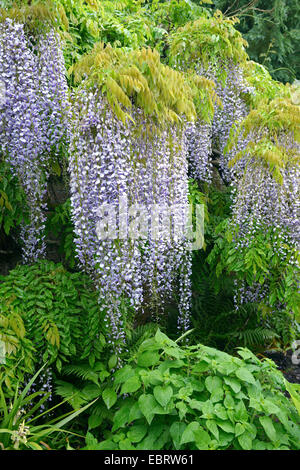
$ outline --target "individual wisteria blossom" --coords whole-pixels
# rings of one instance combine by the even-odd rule
[[[67,100],[67,88],[62,51],[59,39],[55,32],[46,30],[39,33],[34,37],[26,31],[24,25],[15,22],[8,18],[0,24],[0,81],[4,83],[5,91],[5,101],[0,110],[0,150],[3,157],[10,163],[12,170],[19,180],[24,190],[29,210],[29,221],[23,222],[21,229],[21,236],[23,243],[23,261],[28,264],[44,256],[46,248],[44,236],[45,220],[45,200],[47,192],[47,180],[49,173],[50,154],[58,154],[59,145],[63,140],[66,132]]]
[[[182,236],[175,239],[161,222],[156,235],[148,228],[156,215],[155,206],[160,205],[159,222],[169,214],[171,204],[178,204],[177,216],[183,224],[185,215],[184,205],[188,203],[188,189],[186,144],[184,131],[171,126],[165,129],[158,129],[150,119],[145,117],[141,110],[135,108],[132,114],[133,121],[123,123],[116,118],[106,100],[97,89],[83,89],[77,93],[74,104],[69,166],[73,220],[75,228],[77,256],[81,267],[93,277],[99,291],[99,301],[106,312],[106,319],[112,347],[119,359],[125,343],[125,311],[131,308],[136,316],[151,314],[154,320],[159,320],[164,311],[165,304],[173,296],[180,278],[179,301],[179,328],[186,330],[189,324],[190,288],[189,280],[191,267],[190,254],[187,254],[187,240]],[[114,207],[116,211],[108,225],[107,238],[99,238],[97,228],[102,219]],[[138,224],[144,224],[145,237],[133,236],[142,229]],[[116,227],[119,231],[116,236],[113,231]]]

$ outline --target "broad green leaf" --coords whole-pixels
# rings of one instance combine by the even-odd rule
[[[274,425],[271,418],[268,416],[262,416],[258,418],[263,427],[267,435],[271,441],[275,441],[276,439],[276,431],[274,427]]]
[[[208,376],[205,380],[205,385],[207,389],[210,393],[212,393],[219,390],[223,391],[222,385],[222,381],[220,377],[214,376]]]
[[[235,371],[236,376],[243,381],[245,381],[251,384],[255,384],[255,380],[251,372],[245,367],[241,367]]]
[[[175,422],[171,425],[170,430],[170,434],[173,440],[174,446],[176,450],[178,450],[180,446],[181,438],[186,427],[186,424],[182,422]]]
[[[129,423],[131,423],[131,422],[141,418],[143,415],[139,407],[139,405],[136,401],[130,408],[128,420]]]
[[[220,404],[216,404],[215,406],[214,404],[214,413],[219,419],[223,420],[227,420],[228,418],[227,410],[226,410],[224,406]]]
[[[198,449],[201,450],[208,450],[209,448],[209,444],[211,443],[211,439],[208,433],[202,428],[201,428],[194,431],[195,442]]]
[[[115,384],[123,383],[124,382],[134,375],[134,371],[132,367],[128,365],[127,365],[121,369],[117,370],[114,375],[115,378],[114,381]]]
[[[103,391],[102,396],[102,397],[108,409],[109,409],[116,403],[117,399],[117,395],[115,391],[111,388],[107,388]]]
[[[239,381],[237,379],[229,377],[223,377],[224,382],[231,387],[232,390],[236,393],[238,393],[241,389],[241,385]]]
[[[122,405],[122,406],[115,414],[113,420],[113,425],[112,432],[113,432],[121,427],[124,427],[125,425],[129,420],[130,407],[126,403]]]
[[[119,442],[119,446],[120,450],[136,450],[134,446],[131,443],[129,439],[124,439]]]
[[[234,433],[235,431],[235,429],[232,423],[228,421],[224,421],[217,419],[216,418],[216,422],[219,427],[224,431],[227,433]]]
[[[149,367],[154,365],[158,363],[160,358],[160,356],[158,352],[156,351],[145,351],[139,355],[137,360],[137,364],[142,367]]]
[[[112,355],[109,360],[108,362],[108,366],[110,370],[114,368],[116,366],[117,362],[117,357],[116,355]]]
[[[171,386],[162,386],[158,385],[154,387],[153,392],[154,396],[157,401],[162,407],[166,407],[173,395],[173,390]]]
[[[182,445],[190,442],[194,442],[195,440],[194,430],[195,431],[196,431],[200,429],[200,425],[198,422],[194,421],[190,423],[189,423],[185,429],[183,433],[181,438],[180,445]]]
[[[158,329],[155,335],[155,338],[156,342],[163,346],[169,346],[178,347],[176,343],[173,341],[166,335]]]
[[[243,450],[252,450],[252,440],[251,436],[249,432],[245,431],[244,433],[239,436],[238,437],[238,441],[241,446]]]
[[[176,407],[179,411],[179,418],[182,419],[183,419],[188,411],[188,409],[185,403],[181,401],[176,403]]]
[[[159,406],[153,395],[148,394],[144,394],[139,397],[138,401],[139,407],[141,411],[145,417],[149,425],[150,425],[152,421],[155,414],[155,409]]]
[[[243,424],[239,423],[236,423],[235,430],[235,436],[237,437],[244,433],[245,432],[245,428]]]
[[[211,432],[216,439],[217,440],[219,440],[219,432],[218,427],[215,421],[209,419],[207,420],[206,421],[206,425],[207,429]]]
[[[148,430],[149,429],[147,425],[143,424],[137,424],[133,426],[131,426],[129,432],[128,430],[127,436],[130,441],[134,443],[140,442],[145,436]]]
[[[121,390],[121,394],[124,394],[136,392],[141,386],[141,383],[138,377],[136,376],[131,376],[125,383],[124,382]]]

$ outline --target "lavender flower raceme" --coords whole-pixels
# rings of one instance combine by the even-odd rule
[[[50,156],[58,153],[58,148],[64,137],[66,127],[67,105],[67,89],[62,52],[57,34],[53,31],[40,33],[34,37],[25,32],[24,25],[14,22],[10,19],[6,19],[0,26],[0,80],[5,84],[5,102],[0,110],[0,122],[1,152],[4,158],[10,163],[12,170],[17,176],[24,190],[29,208],[29,223],[24,222],[21,228],[21,237],[23,241],[23,262],[30,263],[45,255],[45,242],[44,238],[45,218],[45,199],[47,191],[47,179],[49,174]]]

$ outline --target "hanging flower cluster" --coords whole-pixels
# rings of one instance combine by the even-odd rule
[[[267,106],[264,102],[259,109],[250,113],[244,122],[230,149],[230,156],[235,155],[231,162],[232,172],[233,199],[232,204],[232,226],[238,228],[234,242],[237,250],[250,247],[252,241],[256,239],[259,233],[266,233],[272,230],[272,242],[269,248],[275,256],[279,258],[284,265],[292,266],[294,272],[299,272],[299,263],[297,259],[300,240],[300,190],[299,183],[300,179],[299,154],[300,146],[298,142],[297,129],[299,122],[299,109],[281,100],[275,100]],[[264,300],[267,304],[270,293],[267,278],[263,282],[250,284],[243,282],[237,285],[236,304],[250,301],[260,302]],[[239,142],[241,138],[245,138],[244,150],[239,152]],[[284,309],[286,305],[281,305],[280,309]]]
[[[11,164],[12,170],[17,176],[24,190],[29,208],[29,222],[24,222],[21,229],[21,237],[23,241],[23,262],[28,263],[34,262],[45,255],[44,229],[45,225],[45,198],[47,191],[47,180],[49,172],[50,156],[58,154],[60,144],[66,131],[67,87],[65,76],[63,56],[58,35],[53,31],[41,31],[36,34],[27,31],[24,25],[7,19],[0,24],[0,80],[4,83],[5,93],[5,99],[0,111],[1,154]]]
[[[220,154],[219,163],[222,176],[225,182],[230,182],[232,178],[228,164],[232,156],[225,150],[230,138],[233,138],[236,126],[238,126],[247,115],[249,111],[245,101],[245,96],[249,93],[253,92],[252,88],[247,85],[243,75],[241,67],[230,60],[225,63],[219,62],[216,69],[225,71],[225,82],[221,79],[216,78],[215,74],[211,74],[211,70],[207,70],[207,75],[216,81],[216,92],[222,103],[222,107],[216,107],[216,109],[212,124],[212,134],[213,146]],[[239,140],[239,150],[242,150],[246,144],[245,139]]]
[[[230,135],[233,131],[235,126],[247,115],[248,111],[244,98],[246,94],[253,91],[246,83],[243,74],[241,65],[247,57],[244,48],[246,44],[239,32],[234,29],[235,20],[224,19],[221,13],[217,12],[212,18],[201,18],[184,26],[176,31],[171,39],[171,59],[175,67],[181,70],[189,70],[192,62],[193,69],[198,76],[205,77],[215,83],[215,93],[222,106],[215,106],[215,111],[211,126],[200,120],[188,133],[190,164],[192,176],[202,181],[211,181],[212,171],[212,150],[219,154],[219,164],[222,177],[228,183],[231,179],[230,172],[228,168],[229,155],[224,151]]]
[[[242,70],[240,66],[229,59],[226,61],[220,59],[215,63],[205,67],[199,58],[194,67],[196,72],[199,76],[203,76],[215,83],[215,93],[222,106],[215,106],[215,111],[211,124],[208,124],[198,119],[196,124],[192,126],[193,132],[188,133],[189,158],[192,177],[202,181],[210,182],[212,175],[212,155],[213,151],[218,153],[219,166],[222,177],[225,182],[231,182],[232,177],[230,169],[228,165],[232,155],[227,151],[226,146],[234,136],[236,128],[247,115],[249,111],[246,103],[245,96],[250,93],[254,93],[254,89],[247,84],[243,76]],[[240,151],[245,148],[250,139],[241,138],[236,144]]]
[[[77,253],[80,265],[94,278],[99,291],[99,301],[106,310],[106,320],[110,333],[110,340],[118,358],[125,342],[125,311],[129,308],[141,315],[150,313],[156,321],[163,314],[165,302],[172,297],[179,280],[179,313],[178,326],[185,331],[189,327],[190,282],[191,258],[187,248],[187,241],[184,236],[170,236],[168,224],[163,224],[162,219],[173,220],[170,224],[183,225],[188,201],[187,167],[185,133],[177,126],[172,125],[159,129],[152,119],[146,118],[143,111],[136,107],[131,113],[132,121],[121,122],[115,115],[103,94],[96,87],[89,90],[83,89],[77,94],[74,106],[74,115],[69,164],[73,220],[75,228]],[[98,228],[105,218],[108,222],[104,236],[99,236]],[[170,205],[177,206],[174,219],[170,218]],[[156,212],[157,204],[161,208]],[[153,230],[154,225],[158,231]]]
[[[212,129],[210,124],[204,123],[198,119],[196,122],[191,122],[186,128],[186,134],[188,151],[189,167],[189,173],[191,177],[202,182],[211,182],[212,174]]]

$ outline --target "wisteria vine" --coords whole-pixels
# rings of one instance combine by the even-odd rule
[[[160,131],[151,120],[145,118],[142,111],[137,108],[132,112],[133,122],[123,123],[117,119],[103,95],[96,88],[91,90],[80,90],[74,105],[74,118],[69,167],[71,182],[71,198],[76,238],[77,254],[81,266],[94,278],[99,291],[99,301],[107,313],[106,321],[110,334],[110,340],[119,358],[125,342],[125,323],[124,308],[132,308],[135,314],[143,315],[149,313],[155,321],[163,314],[165,302],[172,297],[179,279],[179,310],[178,327],[185,331],[189,325],[190,283],[191,259],[184,236],[175,239],[162,231],[155,238],[147,226],[145,239],[123,236],[111,237],[108,231],[107,239],[99,239],[97,225],[104,213],[99,214],[99,208],[117,208],[116,219],[110,221],[109,227],[130,227],[134,236],[139,211],[144,211],[146,223],[154,216],[153,209],[158,203],[163,209],[159,217],[167,216],[170,204],[177,204],[179,209],[176,213],[183,223],[184,212],[183,205],[188,202],[188,188],[185,134],[174,126]],[[129,207],[129,214],[118,211],[123,201]],[[135,216],[133,222],[130,216]]]
[[[68,97],[63,55],[58,34],[51,29],[35,33],[28,31],[24,25],[8,18],[0,24],[0,80],[4,83],[5,93],[5,99],[0,111],[0,130],[1,152],[3,156],[10,164],[24,190],[29,210],[29,220],[23,222],[21,229],[21,238],[23,242],[23,262],[31,263],[45,256],[46,246],[44,237],[47,183],[52,158],[59,154],[59,146],[66,137],[67,121]]]

